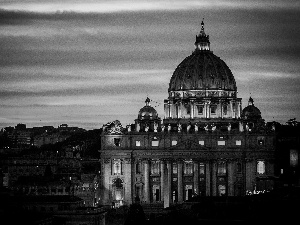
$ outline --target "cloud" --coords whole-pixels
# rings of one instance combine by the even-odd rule
[[[148,1],[144,0],[126,1],[122,0],[108,1],[95,1],[91,0],[87,1],[76,1],[72,0],[58,1],[26,1],[1,2],[0,5],[3,9],[10,10],[20,10],[38,12],[46,13],[53,12],[70,12],[68,11],[85,12],[110,13],[129,11],[154,11],[163,10],[161,11],[186,10],[211,9],[215,8],[228,9],[234,8],[235,9],[266,9],[270,10],[285,9],[290,9],[299,6],[299,2],[294,0],[288,1],[273,1],[269,0],[263,1],[248,1],[226,0],[218,0],[194,1],[196,0],[188,1],[183,1],[175,0],[171,1],[167,0],[156,0]]]

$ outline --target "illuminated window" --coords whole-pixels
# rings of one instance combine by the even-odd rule
[[[173,174],[177,174],[177,164],[178,163],[174,162],[172,164],[172,170]]]
[[[119,159],[115,159],[113,162],[113,174],[116,175],[121,175],[121,166],[122,168],[121,160]]]
[[[172,140],[172,146],[177,145],[177,140]]]
[[[153,140],[152,142],[152,146],[159,146],[159,141],[157,140]]]
[[[199,115],[203,115],[203,106],[201,105],[197,105],[198,116]]]
[[[293,167],[297,167],[298,165],[298,151],[294,149],[290,149],[290,166]]]
[[[236,145],[241,145],[241,140],[236,140]]]
[[[216,114],[217,106],[213,105],[210,107],[211,114],[214,115]]]
[[[136,146],[141,146],[141,142],[140,141],[136,141]]]
[[[199,166],[199,174],[201,175],[205,175],[205,164],[204,163],[200,163]]]
[[[226,194],[226,186],[224,185],[218,185],[218,192],[219,196],[225,196]]]
[[[226,175],[226,171],[227,173],[226,168],[226,162],[218,162],[217,167],[217,174],[220,175]]]
[[[265,140],[264,137],[258,137],[257,139],[258,145],[264,145],[265,144]]]
[[[260,174],[264,174],[265,172],[265,162],[263,160],[259,160],[258,162],[257,160],[257,173]]]
[[[199,143],[199,145],[204,145],[204,140],[200,140]]]
[[[225,141],[223,140],[219,140],[218,143],[218,145],[223,145],[224,146],[225,145]]]
[[[193,174],[193,162],[191,161],[185,161],[184,164],[184,174],[188,175]]]
[[[151,174],[159,174],[160,172],[160,162],[158,161],[151,161]]]

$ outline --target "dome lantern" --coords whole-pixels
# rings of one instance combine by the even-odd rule
[[[209,35],[206,35],[204,29],[204,23],[202,19],[201,26],[201,30],[199,34],[197,36],[196,34],[196,39],[195,44],[196,50],[201,50],[210,51],[210,48]]]

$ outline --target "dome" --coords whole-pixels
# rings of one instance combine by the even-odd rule
[[[200,33],[196,36],[196,40],[195,44],[196,48],[194,52],[189,56],[184,59],[177,67],[174,72],[171,78],[169,85],[169,91],[196,90],[217,90],[236,91],[237,89],[235,80],[233,75],[231,71],[224,61],[214,54],[210,49],[209,35],[206,35],[204,31],[204,24],[202,20],[202,27]]]
[[[173,74],[170,81],[169,87],[169,91],[192,90],[205,90],[209,89],[214,90],[219,89],[231,91],[236,91],[237,89],[235,80],[233,75],[231,71],[224,61],[215,55],[210,51],[201,51],[196,49],[193,54],[187,57],[178,65]]]
[[[260,110],[255,106],[254,107],[254,102],[252,98],[250,97],[248,102],[248,106],[243,109],[241,114],[241,118],[245,120],[250,120],[254,121],[262,119]]]
[[[147,98],[145,102],[146,103],[144,107],[140,109],[139,113],[138,114],[138,119],[142,120],[145,119],[157,119],[158,117],[157,111],[150,105],[150,100],[147,96]]]

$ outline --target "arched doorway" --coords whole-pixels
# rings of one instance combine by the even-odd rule
[[[113,181],[112,188],[112,194],[113,202],[115,207],[118,207],[123,205],[124,197],[124,189],[123,180],[119,178],[115,178]]]

